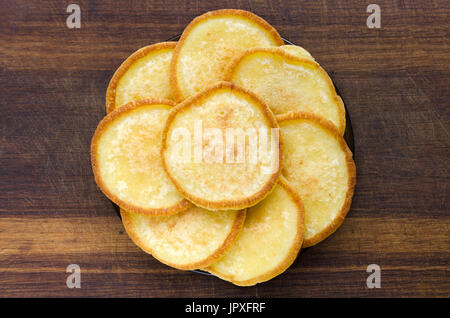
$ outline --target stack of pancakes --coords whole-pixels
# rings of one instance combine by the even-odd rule
[[[96,182],[105,195],[121,208],[122,221],[131,239],[142,249],[167,265],[183,270],[202,269],[237,285],[246,286],[266,281],[282,273],[294,262],[302,247],[310,247],[324,240],[341,225],[350,207],[355,184],[355,167],[351,152],[342,136],[345,130],[345,108],[328,75],[306,49],[293,45],[285,45],[277,31],[263,19],[249,12],[240,10],[217,10],[198,16],[187,26],[178,42],[164,42],[141,48],[125,60],[111,79],[106,95],[106,116],[99,124],[91,143],[91,160]]]

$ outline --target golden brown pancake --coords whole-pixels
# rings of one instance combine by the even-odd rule
[[[168,175],[182,195],[195,204],[204,208],[214,210],[241,209],[255,204],[264,198],[275,185],[279,174],[280,145],[277,138],[278,128],[275,118],[267,106],[251,93],[230,83],[221,82],[178,104],[169,115],[163,135],[163,149],[162,154],[164,167]]]
[[[133,101],[136,101],[148,98],[156,98],[173,99],[169,81],[169,72],[172,55],[177,42],[163,42],[144,47],[136,51],[123,62],[114,74],[109,84],[106,95],[106,108],[108,113],[123,105]]]
[[[122,208],[138,213],[153,215],[164,215],[177,213],[187,208],[190,204],[180,194],[167,176],[163,168],[160,155],[162,139],[161,135],[165,122],[174,103],[168,100],[156,99],[148,99],[129,103],[106,116],[99,124],[93,138],[91,146],[91,160],[96,182],[105,195]]]
[[[276,30],[263,19],[247,11],[229,9],[208,12],[194,19],[185,29],[176,47],[171,64],[171,86],[176,101],[181,101],[215,83],[224,79],[225,72],[232,59],[247,49],[255,47],[265,47],[282,45],[283,41]]]
[[[304,230],[304,214],[303,205],[299,196],[284,179],[280,178],[279,184],[275,188],[263,201],[248,209],[245,223],[238,239],[224,256],[206,269],[218,277],[241,286],[248,286],[269,280],[282,273],[293,263],[301,248]]]
[[[256,48],[247,51],[237,58],[229,69],[226,79],[255,93],[267,104],[276,115],[300,111],[309,112],[331,121],[342,135],[345,130],[345,109],[341,99],[336,93],[333,83],[324,70],[316,63],[308,59],[300,58],[279,48]]]
[[[291,113],[283,116],[277,116],[281,131],[284,149],[283,156],[282,173],[301,197],[305,208],[305,225],[306,229],[303,247],[315,245],[333,233],[342,223],[350,207],[356,180],[356,172],[352,154],[341,135],[331,123],[315,115],[304,113]]]
[[[208,266],[221,257],[231,246],[236,239],[242,228],[245,218],[246,210],[236,211],[210,211],[193,206],[175,215],[165,216],[148,216],[127,212],[121,209],[123,223],[127,232],[136,245],[162,262],[175,268],[187,270]]]

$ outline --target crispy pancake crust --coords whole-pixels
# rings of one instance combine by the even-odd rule
[[[342,151],[345,155],[345,160],[348,174],[347,189],[344,202],[333,220],[321,231],[312,237],[304,239],[303,248],[315,245],[323,240],[336,231],[343,222],[350,208],[356,182],[356,169],[352,153],[349,149],[345,141],[336,128],[330,121],[310,113],[297,112],[278,116],[276,117],[281,127],[287,122],[299,120],[301,121],[306,120],[316,124],[329,133],[338,143]],[[305,207],[307,214],[309,210]],[[283,137],[286,141],[286,136]]]
[[[101,137],[111,124],[117,119],[142,106],[151,105],[159,106],[162,105],[169,107],[173,107],[175,103],[169,100],[159,99],[146,99],[135,102],[131,102],[117,109],[106,116],[99,124],[96,130],[91,143],[91,161],[96,183],[105,195],[116,204],[130,211],[137,213],[151,215],[168,215],[177,213],[188,208],[191,204],[180,196],[180,200],[175,204],[169,207],[153,208],[146,208],[138,206],[119,198],[117,194],[110,190],[101,176],[100,169],[98,162],[98,151],[99,141]]]
[[[122,78],[133,65],[139,60],[150,54],[160,51],[170,50],[174,50],[177,42],[162,42],[158,43],[144,47],[136,51],[127,58],[119,67],[114,74],[109,83],[106,94],[106,107],[107,113],[111,112],[121,105],[116,105],[116,90],[119,82]],[[155,96],[146,96],[146,98],[159,98],[172,99],[172,94],[163,94],[163,96],[159,96],[153,92]],[[169,79],[167,79],[167,83],[170,89]],[[168,68],[170,64],[169,62]]]
[[[157,226],[166,226],[165,233],[167,239],[161,242],[161,237],[153,238],[159,243],[164,243],[164,247],[169,248],[172,241],[177,239],[177,233],[180,237],[187,232],[179,233],[177,223],[181,221],[183,231],[190,229],[189,223],[194,223],[200,221],[199,217],[206,217],[208,213],[220,213],[220,217],[224,217],[223,212],[217,212],[207,211],[197,207],[193,206],[192,207],[176,215],[164,217],[143,216],[135,215],[122,209],[121,210],[122,221],[127,232],[134,243],[143,250],[153,256],[161,262],[172,267],[183,270],[192,270],[208,266],[216,261],[225,254],[235,241],[243,226],[246,215],[246,210],[232,211],[225,212],[235,214],[234,218],[230,218],[231,225],[228,232],[219,246],[219,244],[202,259],[193,261],[188,261],[181,263],[176,263],[168,257],[163,256],[164,252],[155,247],[151,242],[149,237],[138,231],[133,217],[137,216],[148,221],[148,229],[153,228],[154,232],[161,232],[161,228]],[[188,239],[182,239],[181,242],[177,241],[177,249],[183,249],[187,252],[193,252],[192,246],[182,246],[189,241],[193,241],[199,244],[198,249],[206,248],[199,243],[204,240],[199,230],[189,234]],[[211,219],[211,226],[217,226],[221,222]],[[208,234],[210,238],[218,233],[214,231]],[[156,221],[157,218],[161,219],[161,223]],[[204,229],[208,227],[207,223],[203,228]]]
[[[220,269],[216,266],[223,260],[225,260],[228,254],[225,254],[223,258],[212,264],[210,267],[206,268],[207,271],[222,279],[229,281],[238,286],[248,286],[267,281],[281,274],[294,262],[300,251],[302,244],[304,232],[304,210],[302,201],[298,194],[283,177],[280,177],[278,184],[287,194],[292,201],[298,208],[296,233],[293,239],[292,244],[282,261],[274,267],[268,270],[267,272],[248,279],[242,280],[237,279],[233,274],[220,272]],[[247,212],[247,221],[251,217],[252,209],[258,209],[259,205],[249,208]],[[271,199],[270,195],[259,204],[262,204],[267,200]],[[239,244],[239,237],[235,244],[236,248]],[[243,231],[245,231],[246,224],[244,222]],[[260,248],[257,253],[263,252]],[[260,266],[264,266],[266,264],[261,263]],[[235,248],[231,247],[230,252]],[[275,195],[275,189],[272,193]]]
[[[319,64],[308,58],[301,58],[291,53],[286,52],[286,49],[277,47],[273,48],[253,48],[246,51],[242,54],[234,59],[227,71],[225,77],[226,81],[232,82],[238,85],[244,86],[234,78],[236,72],[246,60],[257,54],[263,54],[277,57],[296,65],[301,65],[319,73],[325,82],[331,96],[336,107],[337,117],[335,122],[328,118],[327,119],[334,123],[341,135],[343,135],[345,131],[345,108],[341,98],[336,93],[333,83],[324,69]],[[276,105],[279,105],[281,101],[267,101],[262,95],[261,97],[269,106],[276,115],[282,115],[286,112],[281,113],[276,111]],[[244,88],[252,90],[257,94],[259,93],[253,88],[243,86]],[[261,87],[261,89],[270,91],[270,87]],[[290,110],[296,112],[302,110],[298,109]],[[304,107],[308,105],[300,105]]]
[[[189,192],[184,184],[182,184],[172,171],[172,166],[166,157],[166,153],[169,147],[168,135],[178,114],[184,113],[197,103],[204,101],[223,90],[228,90],[236,94],[240,94],[247,101],[249,101],[259,109],[261,117],[263,118],[268,129],[278,129],[278,125],[270,109],[252,93],[231,83],[225,82],[221,82],[212,86],[180,103],[173,108],[167,120],[163,133],[163,139],[161,153],[164,168],[167,174],[180,193],[187,199],[196,205],[211,210],[225,210],[230,209],[234,210],[241,209],[251,206],[262,200],[274,187],[280,174],[282,141],[280,136],[278,146],[278,158],[272,160],[278,160],[278,166],[275,172],[272,172],[267,180],[258,191],[254,191],[251,195],[237,199],[210,200],[211,193],[206,196],[197,196]],[[194,184],[201,176],[197,175],[192,181]]]
[[[172,57],[170,76],[170,83],[175,100],[179,102],[194,94],[185,92],[181,86],[177,75],[181,50],[185,44],[186,40],[194,29],[200,24],[212,19],[219,17],[224,17],[229,16],[234,18],[239,17],[246,20],[254,22],[259,27],[266,32],[269,37],[271,37],[274,44],[276,46],[282,45],[284,42],[276,30],[270,24],[260,17],[248,11],[232,9],[225,9],[221,10],[211,11],[197,17],[189,23],[178,42]],[[202,86],[208,86],[214,83],[206,83]],[[223,78],[218,78],[217,81],[223,80]],[[226,48],[230,50],[230,47]]]

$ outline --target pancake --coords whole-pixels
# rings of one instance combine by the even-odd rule
[[[167,216],[148,216],[131,213],[121,209],[121,214],[124,226],[128,234],[135,244],[148,253],[152,255],[161,262],[178,269],[191,270],[210,265],[222,256],[232,245],[242,228],[245,218],[245,210],[214,212],[193,206],[175,215]]]
[[[302,47],[295,45],[283,45],[279,47],[281,49],[287,53],[294,55],[300,58],[309,59],[307,60],[315,61],[315,60],[311,54],[305,49]]]
[[[266,281],[282,273],[293,263],[301,248],[304,230],[304,211],[300,197],[284,179],[280,178],[279,184],[275,188],[263,201],[248,209],[246,219],[242,231],[237,240],[225,255],[219,260],[206,269],[220,278],[241,286],[248,286]]]
[[[156,99],[147,99],[136,102],[132,102],[119,108],[108,115],[101,121],[97,128],[91,143],[91,160],[96,182],[105,195],[119,206],[133,212],[151,215],[164,215],[177,213],[187,208],[190,204],[178,192],[167,176],[163,168],[160,155],[162,139],[161,135],[165,122],[174,103],[168,100]]]
[[[280,144],[278,138],[278,126],[272,113],[267,106],[251,93],[230,83],[222,82],[210,87],[173,108],[167,120],[163,135],[163,143],[162,154],[164,169],[181,194],[196,205],[212,210],[242,209],[255,204],[264,198],[276,184],[280,171]]]
[[[284,114],[293,111],[303,111],[312,113],[331,121],[343,136],[345,129],[345,109],[341,99],[337,94],[331,80],[323,69],[313,61],[295,56],[278,48],[256,48],[247,51],[234,61],[228,71],[226,79],[255,93],[267,104],[276,115]]]
[[[350,207],[356,181],[356,171],[351,152],[348,148],[345,141],[333,125],[324,119],[311,114],[301,113],[292,113],[277,117],[281,131],[284,149],[283,156],[282,173],[302,198],[305,209],[305,225],[306,229],[303,247],[315,245],[333,233],[342,223]]]
[[[176,101],[181,101],[215,83],[224,79],[225,71],[233,58],[249,48],[276,46],[282,45],[283,41],[276,30],[263,19],[248,11],[229,9],[208,12],[194,19],[185,29],[176,47],[172,60],[170,78],[172,90]]]
[[[169,75],[170,63],[176,42],[163,42],[143,47],[135,52],[125,60],[115,72],[109,84],[106,95],[106,108],[108,113],[123,105],[132,101],[136,101],[148,98],[156,98],[173,99],[169,81]]]

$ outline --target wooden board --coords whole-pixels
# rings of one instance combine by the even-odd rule
[[[180,1],[78,1],[82,11],[80,30],[66,27],[66,1],[2,1],[0,13],[1,52],[0,181],[0,296],[101,296],[150,297],[184,296],[203,297],[255,296],[266,297],[352,296],[378,297],[395,296],[450,296],[449,255],[449,207],[450,39],[450,1],[377,1],[381,8],[381,29],[368,29],[366,6],[359,1]],[[215,278],[168,268],[139,250],[128,238],[111,204],[95,185],[90,165],[89,144],[96,126],[104,114],[104,96],[108,82],[114,71],[129,54],[142,46],[165,40],[181,32],[188,22],[197,15],[218,8],[238,8],[250,10],[263,17],[276,27],[282,36],[308,49],[331,75],[347,105],[352,122],[356,148],[357,186],[353,204],[345,223],[334,235],[318,246],[306,250],[286,273],[267,283],[255,287],[239,288]],[[381,289],[368,289],[366,267],[373,262],[381,267]],[[81,289],[68,289],[66,267],[74,263],[81,267]]]

